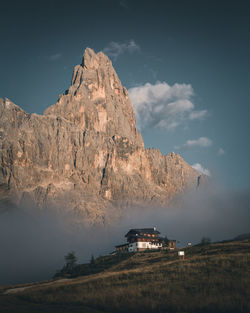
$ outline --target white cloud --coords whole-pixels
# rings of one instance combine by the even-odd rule
[[[174,149],[188,148],[197,147],[209,147],[213,144],[212,140],[206,137],[201,137],[197,139],[188,140],[181,146],[175,146]]]
[[[126,53],[127,52],[131,54],[140,51],[140,47],[139,45],[135,43],[135,41],[131,39],[129,42],[122,43],[111,41],[103,50],[103,52],[115,60],[122,54]]]
[[[206,137],[200,137],[200,138],[192,140],[187,140],[185,144],[184,143],[184,147],[192,147],[197,146],[204,147],[208,147],[212,145],[212,140]]]
[[[221,156],[225,154],[225,153],[224,149],[220,148],[219,149],[217,153],[220,157]]]
[[[193,168],[199,173],[204,175],[211,176],[211,174],[209,170],[204,168],[200,163],[196,163],[192,165],[192,169]]]
[[[135,112],[137,123],[137,127],[141,129],[148,127],[161,127],[170,130],[174,129],[183,122],[189,120],[200,119],[206,115],[207,110],[199,111],[194,111],[194,105],[191,99],[194,95],[193,89],[190,84],[180,84],[176,83],[172,87],[165,82],[156,82],[156,84],[147,83],[143,85],[131,88],[128,90]]]
[[[55,53],[57,54],[50,55],[49,58],[52,62],[53,61],[60,59],[62,56],[62,54],[60,53]]]
[[[207,116],[208,112],[207,110],[202,110],[198,111],[194,111],[190,113],[189,118],[190,120],[194,120],[196,119],[201,120],[205,118]]]

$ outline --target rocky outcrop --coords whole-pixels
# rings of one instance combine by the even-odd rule
[[[47,108],[43,115],[33,114],[28,114],[8,99],[0,100],[0,142],[1,148],[0,167],[0,195],[7,197],[19,204],[34,204],[38,207],[45,207],[64,208],[75,213],[89,223],[104,223],[115,216],[119,216],[120,212],[123,208],[133,204],[144,205],[166,205],[179,193],[188,187],[195,188],[199,174],[178,155],[173,153],[163,156],[159,150],[145,149],[142,137],[137,129],[133,109],[126,89],[121,83],[108,57],[101,52],[96,54],[93,50],[87,48],[84,53],[83,62],[75,67],[70,88],[58,99],[57,103]]]

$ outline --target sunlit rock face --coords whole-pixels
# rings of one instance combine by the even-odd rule
[[[178,194],[187,188],[196,188],[198,173],[178,155],[173,153],[163,156],[159,150],[145,149],[142,137],[137,129],[133,110],[127,90],[122,85],[108,57],[101,52],[96,53],[87,47],[84,54],[82,63],[74,68],[71,85],[67,91],[59,97],[57,103],[47,108],[43,115],[33,114],[28,114],[8,99],[0,100],[0,162],[1,166],[0,177],[0,197],[10,200],[20,205],[31,204],[35,207],[62,208],[74,212],[78,219],[91,224],[96,223],[106,223],[119,216],[124,209],[130,205],[151,206],[165,206]]]

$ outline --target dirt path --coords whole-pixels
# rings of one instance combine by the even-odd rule
[[[35,284],[27,286],[11,288],[6,290],[3,294],[7,295],[8,294],[13,294],[21,292],[28,289],[39,287],[45,287],[53,285],[59,285],[64,282],[69,282],[73,280],[74,279],[62,279],[58,280],[44,283]]]

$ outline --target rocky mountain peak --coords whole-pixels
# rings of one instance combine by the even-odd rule
[[[8,198],[18,204],[26,205],[28,203],[35,207],[46,207],[51,208],[62,207],[74,212],[79,219],[89,223],[106,223],[121,214],[121,210],[131,205],[166,206],[174,197],[187,188],[196,188],[199,174],[178,155],[173,153],[163,156],[159,150],[145,149],[141,135],[136,128],[136,124],[133,110],[127,90],[122,85],[108,57],[101,52],[96,54],[92,49],[86,48],[82,63],[74,68],[71,83],[68,90],[60,96],[57,102],[45,110],[44,115],[32,114],[27,113],[7,99],[0,101],[0,198]]]
[[[44,113],[46,115],[60,116],[70,121],[85,130],[93,130],[104,133],[110,136],[118,135],[126,138],[140,146],[144,145],[140,133],[136,129],[136,123],[132,106],[126,88],[123,87],[112,65],[112,63],[106,55],[101,52],[96,54],[92,49],[87,48],[84,53],[82,64],[75,66],[72,77],[71,85],[67,91],[59,97],[58,102],[54,105],[48,108]]]
[[[99,52],[96,54],[94,50],[90,48],[86,48],[84,52],[83,57],[82,63],[81,65],[87,69],[89,69],[96,70],[99,66],[104,65],[108,66],[112,66],[112,64],[110,60],[104,53],[100,52]]]

